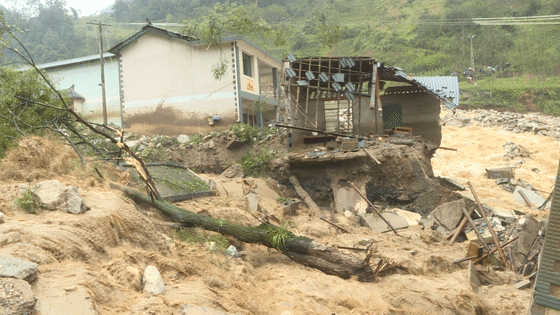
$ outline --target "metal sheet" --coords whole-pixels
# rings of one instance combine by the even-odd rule
[[[540,268],[538,272],[534,292],[535,298],[534,302],[539,305],[557,310],[560,310],[560,298],[550,294],[551,285],[560,286],[560,273],[554,271],[554,266],[560,262],[560,246],[558,240],[560,236],[560,166],[559,164],[555,187],[553,192],[553,196],[546,236],[544,245],[542,250],[542,254]]]

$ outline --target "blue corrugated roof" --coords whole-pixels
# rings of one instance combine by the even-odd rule
[[[82,57],[71,59],[62,60],[54,62],[37,65],[38,69],[48,69],[67,66],[82,63],[94,61],[100,59],[100,55],[98,53],[97,55],[93,55]],[[104,53],[104,59],[110,58],[112,57],[116,57],[114,54],[110,53]]]
[[[413,80],[419,83],[425,87],[429,90],[437,94],[441,97],[447,100],[452,102],[455,107],[459,106],[459,83],[457,77],[453,76],[434,76],[432,77],[412,77],[412,81]]]
[[[453,76],[416,77],[409,76],[402,69],[395,67],[386,67],[386,70],[393,71],[395,75],[405,79],[409,83],[423,87],[443,101],[448,108],[454,108],[459,106],[459,85],[457,77]]]

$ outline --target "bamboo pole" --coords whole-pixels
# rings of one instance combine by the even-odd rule
[[[498,239],[493,228],[492,228],[491,224],[488,219],[485,211],[482,206],[478,197],[470,181],[467,182],[467,183],[475,199],[477,205],[481,214],[484,219],[491,234],[494,242],[496,246],[502,260],[503,260],[504,264],[507,269],[510,269],[510,267],[503,251],[501,247]]]
[[[392,230],[396,235],[400,236],[400,235],[394,227],[392,226],[390,222],[386,220],[382,214],[376,209],[376,206],[371,203],[359,190],[351,181],[350,183],[351,185],[356,191],[372,208],[376,213]]]

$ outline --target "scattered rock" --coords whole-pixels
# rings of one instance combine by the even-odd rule
[[[502,179],[500,178],[509,179],[513,179],[514,177],[514,168],[512,167],[501,167],[499,168],[494,168],[486,169],[487,174],[487,178],[492,179]]]
[[[0,314],[8,314],[29,315],[34,313],[34,309],[37,301],[33,294],[30,284],[25,281],[20,279],[4,278],[0,278]]]
[[[239,256],[239,254],[235,246],[231,245],[226,249],[228,250],[226,250],[229,255],[234,258],[240,257]]]
[[[14,231],[10,232],[4,233],[0,235],[0,248],[9,244],[21,242],[21,233],[18,231]]]
[[[150,265],[145,268],[143,278],[143,292],[155,295],[163,294],[165,292],[165,288],[163,280],[161,274],[155,266]]]
[[[216,190],[217,186],[217,184],[214,180],[210,179],[208,181],[208,186],[210,190]]]
[[[240,178],[244,177],[244,174],[243,169],[241,165],[237,163],[235,163],[223,172],[220,176],[220,177],[225,178]]]
[[[5,216],[3,212],[0,212],[0,225],[2,222],[3,224],[5,220]]]
[[[187,135],[182,134],[178,136],[177,135],[177,140],[180,144],[184,144],[190,141],[190,137]]]
[[[530,158],[531,155],[528,149],[527,149],[523,146],[519,144],[516,144],[510,141],[507,141],[503,146],[505,149],[505,157],[512,159],[520,157]]]
[[[64,200],[58,208],[58,210],[65,212],[74,214],[78,214],[83,213],[89,209],[82,197],[80,195],[76,187],[72,186],[69,186],[65,188],[61,197],[61,200]]]
[[[298,209],[301,202],[301,201],[296,199],[292,199],[282,204],[283,207],[282,210],[283,215],[295,215],[297,210]]]
[[[442,122],[444,125],[453,126],[461,128],[467,126],[471,125],[471,119],[463,115],[455,116],[457,115],[453,115],[447,114],[444,118]]]
[[[24,280],[31,283],[37,279],[38,264],[31,262],[19,258],[11,257],[0,257],[0,277],[6,277],[20,279]]]

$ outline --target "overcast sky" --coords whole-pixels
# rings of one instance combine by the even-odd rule
[[[88,16],[113,4],[114,4],[115,0],[66,0],[66,8],[73,7],[73,8],[81,10],[83,16]],[[14,1],[6,0],[0,0],[0,4],[7,7],[12,7]]]

